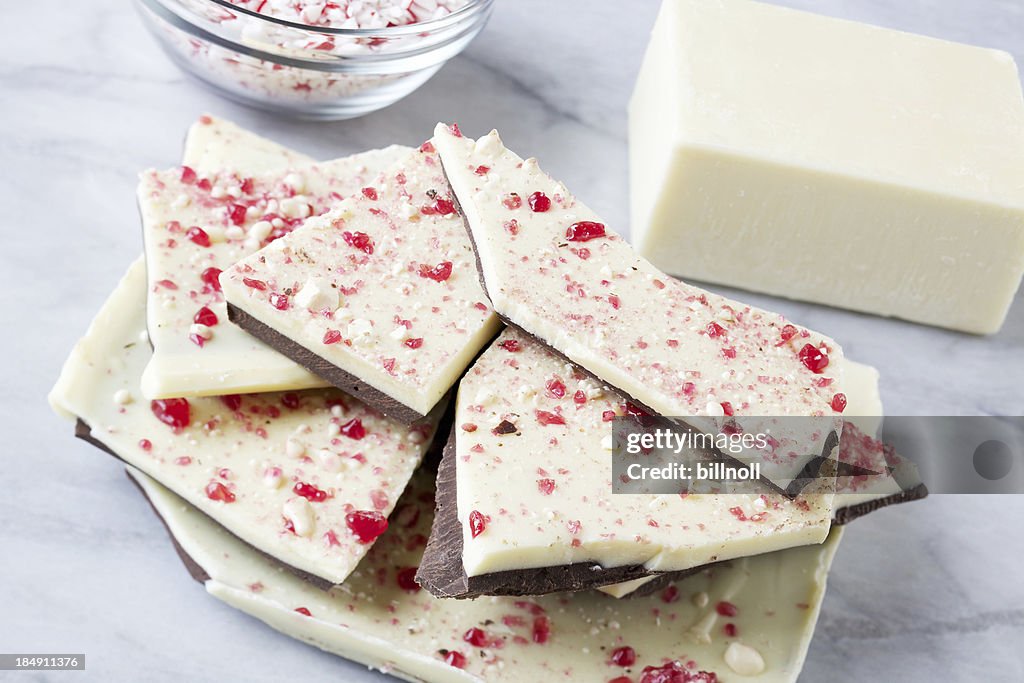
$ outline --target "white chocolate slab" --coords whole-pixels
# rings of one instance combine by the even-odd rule
[[[78,417],[91,428],[91,434],[120,458],[163,483],[243,541],[297,569],[333,583],[342,582],[368,550],[369,543],[356,537],[349,524],[349,513],[383,518],[390,514],[430,442],[437,415],[414,428],[405,428],[381,417],[352,398],[332,390],[189,399],[186,406],[187,424],[172,425],[159,420],[157,403],[143,399],[139,391],[140,377],[151,355],[145,330],[146,284],[145,268],[141,259],[134,264],[71,353],[49,398],[59,413]]]
[[[827,575],[842,533],[836,530],[825,543],[728,563],[678,582],[672,592],[618,602],[594,592],[547,596],[529,602],[510,598],[482,598],[472,601],[439,600],[424,591],[409,592],[398,586],[397,573],[418,564],[423,545],[415,540],[429,530],[432,508],[429,477],[418,476],[409,492],[409,513],[419,504],[420,515],[402,514],[409,524],[392,526],[345,583],[325,593],[286,573],[218,528],[179,498],[146,477],[134,475],[182,548],[211,576],[205,583],[209,594],[261,620],[282,633],[405,680],[438,683],[477,681],[533,682],[564,678],[583,681],[606,681],[625,674],[638,682],[646,666],[661,667],[670,659],[692,664],[689,672],[705,671],[716,676],[693,680],[783,683],[796,681],[803,664],[824,593]],[[610,663],[614,650],[633,647],[637,662],[627,669]],[[472,628],[482,629],[485,647],[472,646],[463,637]],[[456,668],[442,660],[448,651],[465,657],[464,669]],[[722,601],[736,607],[736,617],[722,617],[716,608]],[[536,642],[535,633],[549,631],[546,642]],[[726,624],[734,624],[736,637],[725,636]],[[310,617],[294,611],[305,607]]]
[[[661,269],[678,276],[977,333],[999,330],[1024,273],[1024,108],[1016,65],[1008,54],[743,0],[668,0],[663,2],[630,105],[630,160],[633,238],[640,253]]]
[[[231,171],[200,173],[189,167],[162,172],[144,171],[139,188],[150,288],[147,313],[154,357],[143,378],[143,393],[150,398],[218,395],[325,386],[325,382],[229,323],[222,295],[217,289],[216,270],[226,270],[232,263],[266,245],[273,238],[297,226],[307,216],[321,214],[407,151],[397,146],[291,170],[256,175]],[[196,327],[197,314],[205,308],[213,312],[216,325]],[[189,238],[195,228],[203,230],[198,240]],[[213,146],[210,161],[222,148]]]
[[[496,333],[499,324],[480,285],[471,244],[448,193],[448,186],[433,148],[428,142],[419,150],[410,150],[390,170],[368,179],[361,191],[226,270],[220,279],[228,302],[327,362],[421,414],[427,414],[447,392],[483,346]]]
[[[612,495],[611,417],[625,415],[626,397],[588,378],[531,338],[509,328],[489,347],[461,381],[456,408],[456,479],[458,518],[463,530],[463,566],[468,577],[502,571],[592,562],[607,568],[642,564],[649,571],[683,570],[717,561],[824,541],[832,520],[832,494],[809,491],[794,501],[765,487],[763,493],[752,493],[747,485],[741,493],[673,495]],[[514,423],[515,433],[502,433],[494,428],[504,421]],[[475,534],[473,519],[486,519],[484,530]]]
[[[203,115],[189,128],[184,145],[183,164],[202,174],[214,173],[225,170],[232,170],[253,174],[262,173],[313,164],[316,160],[244,129],[229,121],[208,115]]]
[[[763,461],[763,475],[784,488],[823,445],[822,434],[842,428],[832,401],[842,392],[842,350],[834,340],[789,323],[783,316],[756,309],[670,278],[633,252],[631,247],[558,182],[541,171],[535,159],[524,160],[504,147],[496,131],[475,141],[440,123],[435,130],[435,142],[453,189],[460,202],[472,235],[484,283],[495,311],[634,400],[667,417],[689,416],[688,424],[708,432],[718,432],[729,416],[819,416],[790,429],[807,429],[807,434],[776,435],[786,446],[773,453],[751,452],[740,459]],[[535,210],[533,198],[541,194],[546,210]],[[747,422],[747,431],[759,431]]]

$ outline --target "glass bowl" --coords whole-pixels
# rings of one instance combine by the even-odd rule
[[[227,98],[262,109],[301,118],[327,120],[354,118],[390,105],[425,83],[445,62],[461,52],[483,28],[492,11],[494,0],[475,0],[441,18],[412,24],[362,29],[317,27],[260,14],[223,0],[135,0],[145,24],[173,61],[184,71]]]

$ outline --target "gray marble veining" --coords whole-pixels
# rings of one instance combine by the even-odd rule
[[[290,640],[210,599],[185,575],[156,520],[113,461],[71,437],[70,426],[49,413],[44,398],[66,354],[141,245],[134,196],[136,173],[145,167],[175,165],[186,126],[199,114],[209,110],[322,158],[395,142],[417,144],[438,120],[455,120],[475,135],[497,126],[510,147],[533,155],[617,227],[627,227],[625,106],[657,6],[655,0],[568,2],[503,0],[480,38],[417,93],[389,109],[356,121],[320,125],[284,121],[222,101],[180,74],[144,32],[129,3],[111,0],[56,4],[43,14],[38,2],[5,5],[0,68],[0,154],[4,169],[0,192],[5,247],[0,258],[3,331],[0,344],[5,389],[0,395],[4,459],[0,508],[0,651],[87,652],[86,674],[19,676],[10,680],[278,681],[291,679],[381,681],[385,678]],[[818,632],[808,658],[803,680],[1024,681],[1023,497],[937,496],[924,502],[882,512],[852,525],[836,562]],[[842,341],[849,356],[880,368],[885,406],[891,414],[1024,414],[1024,297],[1019,297],[1001,334],[979,338],[762,296],[729,292],[753,303],[777,309]],[[784,0],[784,4],[1008,50],[1024,62],[1024,5],[1018,0]]]

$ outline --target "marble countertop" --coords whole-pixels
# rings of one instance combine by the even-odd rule
[[[480,133],[497,126],[512,149],[531,151],[614,226],[627,226],[626,104],[658,2],[504,0],[480,39],[414,95],[386,110],[355,121],[325,124],[285,121],[225,102],[184,77],[150,40],[129,2],[96,0],[64,4],[40,26],[34,2],[6,6],[0,67],[3,233],[8,242],[0,257],[4,329],[0,342],[6,389],[0,396],[4,436],[0,518],[0,652],[86,652],[86,674],[27,674],[10,680],[324,680],[385,681],[385,677],[299,644],[209,598],[182,570],[160,525],[114,461],[72,437],[70,425],[50,413],[44,399],[66,355],[125,268],[142,250],[134,194],[139,169],[176,164],[185,129],[201,112],[221,115],[321,158],[395,142],[418,144],[437,120],[458,120],[465,130]],[[852,525],[837,559],[803,680],[1024,681],[1024,583],[1022,579],[1024,496],[943,496],[876,514]],[[1000,335],[980,338],[740,292],[739,297],[775,309],[842,341],[849,357],[879,367],[886,410],[891,414],[1024,414],[1024,296],[1019,297]],[[1017,0],[780,0],[785,4],[1010,51],[1024,64],[1024,6]]]

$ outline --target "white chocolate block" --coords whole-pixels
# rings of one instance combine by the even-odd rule
[[[501,682],[530,683],[568,677],[581,681],[605,681],[629,674],[637,681],[646,667],[681,667],[693,676],[671,680],[795,683],[802,667],[824,595],[827,575],[842,534],[837,529],[825,543],[729,562],[681,581],[663,593],[616,603],[593,591],[526,599],[484,597],[471,601],[435,599],[427,591],[405,590],[398,577],[420,563],[422,535],[429,532],[432,513],[430,477],[417,475],[398,514],[406,521],[392,526],[345,582],[326,593],[286,573],[227,534],[179,498],[140,473],[133,473],[181,546],[210,575],[205,588],[212,595],[289,636],[408,681],[431,683]],[[636,662],[628,668],[612,663],[615,651],[631,647]],[[736,609],[735,617],[721,616],[718,607],[723,602]],[[471,629],[479,629],[476,646],[466,641]],[[726,635],[726,624],[734,624],[736,637]],[[701,670],[715,676],[697,677]]]
[[[766,488],[755,493],[748,484],[734,493],[723,484],[722,494],[656,495],[613,495],[611,475],[611,418],[625,415],[627,398],[583,374],[536,341],[509,328],[480,357],[460,383],[455,414],[457,511],[463,534],[463,566],[468,577],[502,571],[592,562],[608,568],[639,564],[651,571],[683,570],[713,562],[821,542],[828,534],[833,512],[832,482],[819,481],[794,500]],[[473,521],[484,520],[482,531]]]
[[[977,333],[998,331],[1024,273],[1024,109],[1016,66],[1008,54],[742,0],[664,0],[630,105],[630,155],[633,239],[642,255],[674,275]]]
[[[90,427],[92,436],[124,460],[166,485],[243,541],[297,569],[335,584],[344,580],[367,551],[373,539],[366,529],[383,525],[428,447],[438,414],[409,429],[383,418],[355,399],[335,390],[184,399],[171,399],[171,403],[144,400],[139,391],[141,374],[151,355],[145,330],[146,286],[145,268],[141,259],[135,262],[71,353],[49,400],[60,414],[78,418]]]
[[[146,315],[155,355],[143,378],[143,393],[150,398],[215,395],[322,387],[327,383],[228,322],[217,273],[300,224],[308,216],[322,214],[343,198],[360,190],[367,178],[374,176],[406,152],[407,148],[391,147],[328,162],[264,174],[221,170],[201,174],[188,166],[168,171],[143,172],[139,188],[150,290]],[[208,317],[214,324],[202,325]]]
[[[410,150],[389,170],[368,179],[361,191],[336,205],[329,213],[307,220],[301,227],[226,269],[221,278],[226,301],[332,366],[380,391],[423,416],[433,408],[497,331],[498,322],[480,285],[474,255],[461,218],[452,201],[436,154],[428,143],[419,150]]]

